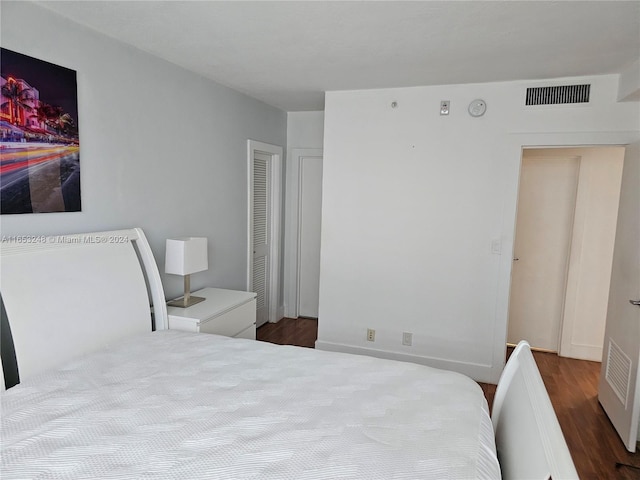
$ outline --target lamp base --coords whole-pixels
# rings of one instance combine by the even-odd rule
[[[181,308],[186,308],[201,302],[206,299],[202,297],[188,296],[189,297],[182,297],[178,299],[167,302],[168,306],[180,307]]]

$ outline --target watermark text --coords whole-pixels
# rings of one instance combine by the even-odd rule
[[[104,244],[129,243],[129,237],[125,235],[110,234],[100,235],[86,234],[88,235],[66,236],[22,235],[5,235],[0,238],[0,243],[21,244]]]

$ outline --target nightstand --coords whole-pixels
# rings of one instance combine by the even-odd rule
[[[167,306],[169,329],[216,334],[233,337],[252,339],[256,339],[256,293],[214,288],[206,288],[192,293],[195,296],[204,297],[205,301],[186,308]]]

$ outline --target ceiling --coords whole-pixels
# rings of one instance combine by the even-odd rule
[[[618,73],[640,57],[640,0],[627,2],[617,1],[391,1],[91,1],[42,1],[37,3],[72,20],[286,111],[324,110],[324,91],[486,82]]]

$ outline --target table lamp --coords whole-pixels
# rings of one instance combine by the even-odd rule
[[[207,238],[203,237],[180,237],[182,238],[166,239],[165,272],[169,274],[180,275],[184,276],[184,297],[168,302],[167,305],[185,308],[206,300],[201,297],[195,297],[190,295],[190,274],[203,271],[208,269]]]

